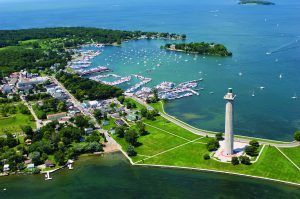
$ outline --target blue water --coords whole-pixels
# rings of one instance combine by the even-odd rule
[[[222,98],[228,87],[232,87],[237,94],[235,110],[235,133],[244,135],[283,140],[292,140],[293,133],[296,129],[300,129],[300,98],[294,100],[290,98],[296,94],[300,97],[300,91],[299,82],[300,78],[299,59],[300,50],[299,43],[295,41],[300,37],[300,2],[296,0],[274,1],[276,6],[241,6],[236,4],[236,0],[190,0],[186,1],[178,0],[167,0],[163,1],[155,0],[89,0],[85,1],[73,0],[45,0],[41,1],[33,0],[0,0],[0,29],[14,29],[35,27],[68,26],[89,26],[107,28],[133,30],[174,32],[187,34],[190,41],[203,41],[223,43],[233,52],[233,58],[199,57],[195,62],[192,56],[183,55],[180,64],[173,61],[174,55],[166,54],[157,48],[165,41],[143,41],[126,43],[122,48],[108,47],[100,57],[96,59],[97,64],[106,64],[110,54],[115,54],[110,64],[115,73],[122,75],[130,74],[139,72],[153,78],[153,85],[165,80],[177,82],[194,79],[203,76],[204,80],[201,86],[205,88],[200,96],[196,96],[168,103],[166,107],[167,112],[195,126],[209,130],[222,131],[224,124],[224,102]],[[134,61],[126,61],[123,56],[132,49],[148,49],[146,55],[149,59],[148,63],[137,65],[138,60],[143,60],[136,55],[131,55]],[[162,64],[159,68],[155,67],[157,63],[158,55],[161,55]],[[150,74],[145,71],[150,68],[156,68]],[[278,50],[269,56],[265,54],[269,51]],[[263,91],[258,88],[262,86],[266,87]],[[255,97],[250,96],[255,92]],[[283,78],[279,79],[281,73]],[[242,72],[242,76],[237,75]],[[214,94],[210,95],[211,90]]]

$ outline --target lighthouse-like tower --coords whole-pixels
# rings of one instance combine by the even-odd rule
[[[234,140],[233,133],[233,105],[235,97],[235,96],[232,91],[232,88],[230,88],[229,87],[228,92],[224,97],[225,101],[226,99],[226,103],[225,122],[225,154],[228,155],[232,155],[233,153],[233,144]]]

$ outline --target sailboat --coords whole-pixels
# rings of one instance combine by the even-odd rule
[[[252,97],[255,97],[255,92],[253,91],[252,93]]]
[[[279,79],[283,79],[281,78],[283,77],[281,73],[279,76]]]
[[[290,98],[293,99],[297,99],[297,97],[295,93],[293,97]]]

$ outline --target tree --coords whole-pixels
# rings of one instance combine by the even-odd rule
[[[88,118],[83,116],[84,115],[78,115],[77,117],[76,115],[74,122],[76,126],[80,128],[84,128],[89,127],[89,120]]]
[[[260,147],[259,146],[259,142],[256,140],[251,140],[249,143],[250,145],[256,148]]]
[[[21,126],[22,131],[26,134],[27,138],[32,139],[34,133],[32,127],[28,125],[24,125],[26,126]]]
[[[115,133],[119,138],[123,138],[125,133],[125,131],[124,127],[120,126],[119,126],[115,128]]]
[[[238,165],[239,163],[239,159],[236,157],[232,157],[231,161],[232,165]]]
[[[6,139],[6,145],[10,148],[12,148],[18,145],[19,144],[19,140],[15,139],[11,133],[6,133],[7,138]]]
[[[141,110],[141,113],[142,117],[146,117],[148,112],[146,108],[143,107]]]
[[[41,160],[40,152],[35,151],[29,154],[30,159],[32,159],[32,162],[36,165],[38,165],[42,163]]]
[[[249,157],[245,156],[240,156],[239,159],[242,164],[249,165],[251,164],[250,159]]]
[[[126,141],[132,145],[135,146],[137,145],[138,133],[137,134],[136,130],[132,129],[130,129],[126,131],[124,136]]]
[[[153,103],[155,103],[159,101],[158,94],[158,90],[157,89],[153,89],[153,94],[154,96]]]
[[[99,143],[100,139],[100,137],[97,133],[96,131],[93,131],[91,135],[90,135],[86,138],[86,142],[95,142]]]
[[[141,121],[138,121],[136,124],[139,135],[143,136],[147,134],[147,132],[145,128],[146,128],[145,124]]]
[[[300,131],[296,131],[294,135],[294,139],[297,141],[300,141]]]
[[[123,104],[125,100],[125,98],[122,94],[122,96],[120,96],[117,98],[120,103]]]
[[[215,136],[215,138],[219,141],[223,140],[223,133],[219,132],[221,133],[217,133]]]
[[[102,114],[101,110],[97,109],[94,111],[94,117],[99,120],[101,119],[102,115]]]
[[[130,145],[129,145],[126,150],[126,151],[129,157],[130,156],[136,156],[137,155],[137,151],[136,153],[134,146]]]
[[[218,140],[214,139],[210,139],[207,144],[207,147],[208,151],[214,151],[218,149],[220,145],[219,144]]]
[[[208,154],[204,154],[203,157],[204,160],[209,160],[210,159],[210,155]]]
[[[65,155],[63,151],[60,150],[54,153],[54,157],[55,161],[59,164],[57,165],[64,165],[65,163]]]
[[[252,146],[246,146],[245,149],[246,154],[253,157],[253,156],[257,156],[258,155],[258,151],[256,147]]]

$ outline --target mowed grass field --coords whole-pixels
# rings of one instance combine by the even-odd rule
[[[17,133],[21,131],[21,126],[24,125],[29,125],[33,128],[35,128],[35,122],[33,121],[31,121],[31,115],[26,115],[19,113],[6,117],[1,117],[0,115],[0,135],[5,133],[8,132],[13,133]]]
[[[143,120],[146,125],[146,129],[149,133],[148,135],[139,137],[138,141],[142,144],[136,148],[137,156],[131,158],[133,162],[139,164],[147,164],[184,167],[196,168],[230,172],[235,173],[275,179],[293,182],[300,183],[300,171],[276,148],[272,146],[265,146],[257,162],[250,165],[245,165],[241,164],[234,166],[230,163],[223,163],[214,159],[204,160],[203,155],[209,153],[206,147],[206,144],[210,138],[204,137],[194,134],[187,130],[159,116],[155,121]],[[300,167],[300,147],[292,148],[279,149],[286,155],[296,164]],[[128,145],[124,139],[117,138],[115,137],[125,151]]]

